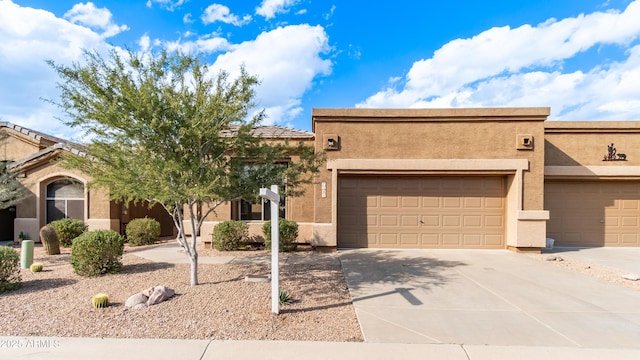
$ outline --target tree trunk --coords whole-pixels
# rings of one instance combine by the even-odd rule
[[[198,285],[198,257],[197,252],[190,260],[191,265],[191,269],[190,284],[192,286]]]

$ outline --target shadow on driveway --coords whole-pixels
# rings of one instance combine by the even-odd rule
[[[362,250],[340,250],[340,258],[343,265],[343,270],[353,296],[355,293],[354,302],[372,298],[395,294],[399,294],[410,303],[417,305],[423,303],[410,293],[418,287],[423,291],[446,284],[455,274],[448,270],[458,267],[466,266],[466,263],[460,261],[444,260],[424,254],[417,256],[405,251],[383,250]],[[373,286],[380,285],[394,289],[379,293],[359,296],[361,290],[368,290]]]

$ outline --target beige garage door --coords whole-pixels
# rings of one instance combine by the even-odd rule
[[[504,248],[505,200],[505,184],[503,177],[407,176],[341,176],[339,180],[338,199],[338,247],[351,248]]]
[[[555,239],[555,246],[640,246],[640,186],[639,182],[603,181],[578,182],[570,181],[546,181],[545,186],[545,208],[550,211],[550,219],[547,223],[547,236]]]

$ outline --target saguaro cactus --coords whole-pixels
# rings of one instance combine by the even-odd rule
[[[60,254],[60,246],[57,234],[54,228],[48,225],[44,225],[41,229],[39,234],[45,250],[48,255],[55,255]]]

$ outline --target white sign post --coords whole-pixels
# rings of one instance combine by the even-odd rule
[[[271,262],[271,273],[272,271],[271,279],[272,289],[271,293],[272,301],[272,312],[279,315],[279,261],[278,257],[279,253],[279,206],[280,198],[277,185],[272,185],[271,190],[264,188],[260,188],[260,195],[262,198],[270,201],[271,215],[271,249],[272,253]]]

